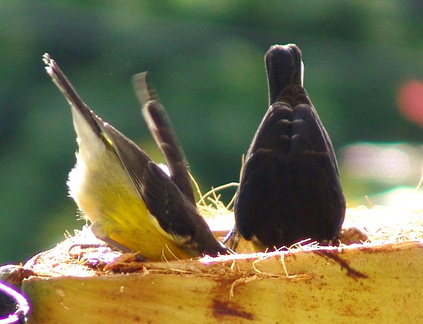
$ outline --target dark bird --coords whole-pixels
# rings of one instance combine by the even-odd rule
[[[303,65],[301,50],[294,44],[272,46],[265,55],[265,61],[268,79],[269,107],[258,129],[246,154],[235,202],[236,229],[246,239],[251,241],[257,250],[263,250],[290,246],[294,243],[309,238],[320,242],[335,239],[339,234],[345,216],[345,200],[340,183],[338,166],[331,141],[303,85]]]

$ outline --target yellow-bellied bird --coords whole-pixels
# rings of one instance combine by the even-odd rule
[[[269,107],[254,137],[246,155],[235,203],[236,228],[245,239],[251,240],[257,250],[280,248],[308,238],[319,241],[331,240],[337,237],[343,222],[345,213],[345,201],[340,182],[337,163],[332,143],[318,115],[303,86],[303,63],[300,49],[294,44],[272,46],[265,55],[265,61],[268,79]]]
[[[134,76],[134,85],[140,99],[147,101],[143,109],[143,115],[154,138],[163,152],[169,168],[169,175],[132,141],[98,116],[84,103],[54,60],[46,53],[44,59],[47,72],[70,104],[74,126],[77,136],[78,149],[76,165],[69,175],[68,185],[70,194],[84,215],[93,223],[91,227],[93,232],[97,237],[122,250],[138,252],[148,260],[158,260],[185,259],[206,254],[214,256],[225,253],[227,249],[214,238],[206,222],[198,213],[184,154],[174,133],[165,110],[152,94],[146,82],[146,73]]]

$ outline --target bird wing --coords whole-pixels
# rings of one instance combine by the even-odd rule
[[[142,150],[133,142],[109,124],[105,123],[102,128],[107,137],[111,140],[122,164],[127,171],[138,193],[145,203],[152,216],[156,218],[162,230],[169,235],[176,241],[181,244],[191,240],[195,234],[196,228],[193,216],[196,212],[192,205],[186,200],[184,196],[169,176]]]
[[[135,92],[142,107],[142,113],[149,129],[158,146],[161,150],[171,174],[172,179],[191,204],[196,205],[194,194],[188,169],[188,163],[183,150],[176,135],[167,112],[157,99],[155,92],[149,86],[147,79],[149,73],[146,72],[133,75],[133,84]]]

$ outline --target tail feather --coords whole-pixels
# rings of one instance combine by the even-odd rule
[[[96,116],[83,101],[65,75],[54,60],[50,56],[47,52],[43,56],[43,62],[45,63],[45,67],[46,71],[69,103],[72,108],[78,111],[89,125],[89,126],[94,133],[101,138],[101,130],[96,120]],[[74,125],[76,130],[78,129],[78,125],[75,125],[75,120]]]
[[[268,80],[269,102],[269,106],[276,102],[278,97],[285,88],[290,85],[298,85],[302,86],[303,82],[303,68],[302,55],[300,49],[292,43],[287,45],[273,45],[268,51],[265,56],[265,63],[267,72]]]

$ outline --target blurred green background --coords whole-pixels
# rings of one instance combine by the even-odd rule
[[[332,139],[339,157],[349,144],[365,141],[382,143],[401,142],[420,143],[422,135],[421,128],[402,117],[397,108],[396,95],[401,84],[409,79],[423,80],[423,1],[380,1],[241,1],[215,0],[121,1],[117,0],[83,1],[14,0],[0,3],[0,264],[23,261],[40,251],[51,247],[64,238],[64,231],[82,227],[84,221],[77,221],[75,204],[67,197],[66,178],[74,163],[76,144],[68,104],[45,73],[41,58],[46,51],[57,61],[88,105],[100,115],[138,143],[156,159],[159,155],[143,122],[130,82],[131,76],[138,72],[150,70],[151,80],[171,118],[185,150],[193,173],[204,191],[211,187],[238,180],[241,160],[267,107],[267,90],[263,56],[271,44],[294,42],[302,49],[305,66],[305,85]],[[371,181],[356,181],[343,177],[344,185],[350,206],[359,203],[364,196],[384,190],[383,186]],[[421,165],[411,182],[418,183]],[[228,191],[223,198],[227,200],[234,193]]]

